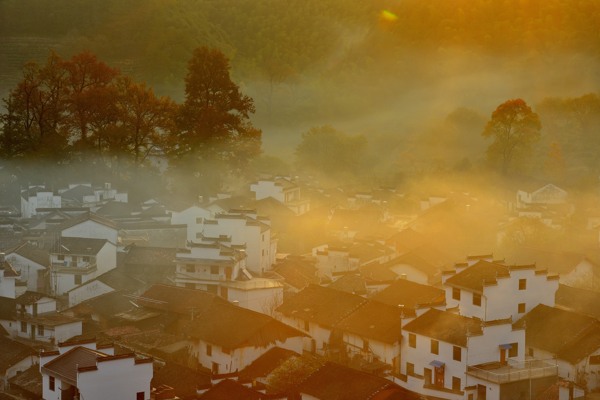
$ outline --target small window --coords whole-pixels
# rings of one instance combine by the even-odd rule
[[[473,299],[472,301],[473,305],[477,306],[481,306],[481,295],[477,293],[473,293]]]
[[[88,256],[83,256],[82,259],[83,262],[88,262],[90,261],[90,257]]]
[[[453,377],[452,380],[452,389],[455,391],[460,391],[461,389],[461,379],[457,377]]]
[[[457,288],[452,288],[452,299],[456,300],[460,300],[461,298],[461,290]]]
[[[38,325],[37,328],[37,332],[38,336],[43,336],[44,334],[44,326],[42,325]]]
[[[54,391],[55,391],[55,378],[53,376],[49,376],[49,390]]]
[[[82,284],[82,276],[80,275],[74,275],[74,283],[75,285],[79,285]]]
[[[518,313],[520,313],[521,314],[526,312],[526,303],[519,303],[518,306]]]
[[[439,342],[436,340],[432,339],[430,349],[431,347],[431,353],[436,355],[439,354]]]
[[[508,357],[518,357],[518,343],[511,343],[511,347],[508,352]]]
[[[212,345],[208,344],[206,346],[206,355],[208,356],[212,356]]]
[[[21,321],[21,331],[22,333],[26,333],[27,331],[27,323],[25,321]]]
[[[185,271],[188,273],[192,273],[196,272],[196,269],[194,264],[186,264],[185,267]]]
[[[65,257],[65,256],[61,254],[57,256],[57,259],[60,261],[64,261]]]
[[[416,335],[412,333],[409,333],[409,338],[408,336],[409,343],[409,347],[416,348]]]
[[[407,361],[406,368],[407,375],[414,375],[414,364],[412,363],[408,363]]]
[[[136,400],[145,400],[145,392],[137,392],[136,395]]]
[[[527,280],[525,279],[519,279],[519,290],[526,290],[527,282]]]
[[[211,274],[215,275],[219,274],[219,267],[217,266],[211,266],[210,268]]]
[[[453,346],[453,360],[457,361],[461,361],[462,359],[462,351],[461,347],[457,346]]]

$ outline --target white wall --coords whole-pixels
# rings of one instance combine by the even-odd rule
[[[102,282],[96,279],[74,288],[68,292],[69,303],[69,307],[72,307],[80,303],[89,299],[94,298],[103,294],[108,293],[114,291],[114,289]]]
[[[122,399],[135,399],[138,392],[145,392],[145,399],[150,399],[150,383],[153,376],[152,362],[135,363],[133,357],[97,362],[97,370],[82,372],[78,373],[78,388],[81,394],[82,399],[89,400]]]
[[[86,220],[74,226],[64,229],[61,233],[61,237],[71,237],[88,238],[105,239],[116,245],[118,241],[118,230],[91,220]]]
[[[212,218],[212,213],[207,209],[196,206],[192,206],[180,212],[171,211],[171,224],[176,225],[182,224],[187,225],[187,241],[196,241],[199,233],[203,232],[203,221],[206,219]]]
[[[11,264],[15,270],[21,274],[20,280],[27,283],[27,290],[34,291],[38,291],[42,289],[43,283],[40,278],[40,271],[45,271],[46,267],[41,265],[18,254],[6,254],[6,258]],[[48,264],[49,262],[49,256],[48,258]]]
[[[16,298],[16,292],[15,285],[16,277],[4,277],[5,271],[0,269],[0,297]]]

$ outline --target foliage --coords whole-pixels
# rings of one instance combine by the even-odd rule
[[[355,136],[351,136],[336,130],[330,126],[313,127],[307,132],[303,133],[301,142],[297,147],[295,153],[299,167],[334,178],[349,174],[355,176],[365,165],[367,153],[367,142],[365,137],[361,135]]]
[[[489,160],[500,166],[502,172],[506,174],[513,165],[515,161],[531,150],[532,144],[539,140],[541,135],[541,125],[539,117],[522,99],[513,99],[503,103],[496,108],[482,133],[482,136],[494,138],[492,144],[488,147],[487,154]]]

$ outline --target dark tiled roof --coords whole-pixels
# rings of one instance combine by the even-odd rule
[[[58,228],[61,231],[77,225],[86,221],[90,220],[97,223],[101,224],[114,229],[117,229],[116,224],[111,220],[91,212],[87,212],[79,216],[68,220],[62,223]]]
[[[16,277],[20,276],[20,274],[16,272],[9,261],[1,261],[0,264],[0,270],[4,270],[4,277]]]
[[[408,309],[416,309],[420,305],[434,304],[441,303],[445,303],[445,291],[441,289],[432,286],[416,283],[406,279],[401,279],[394,282],[382,291],[375,294],[372,299],[394,306],[403,305]]]
[[[198,399],[207,400],[260,400],[262,396],[260,392],[246,387],[239,383],[228,379],[226,379],[221,381],[202,395],[198,397]]]
[[[333,289],[359,295],[366,295],[367,292],[365,279],[358,274],[345,274],[333,282],[328,287]]]
[[[131,277],[123,272],[119,269],[113,269],[101,275],[96,279],[104,283],[115,290],[120,291],[135,291],[139,289],[143,286],[142,282],[136,279]]]
[[[299,387],[300,392],[313,396],[321,400],[362,400],[374,398],[377,394],[389,389],[395,388],[400,389],[397,385],[386,379],[335,364],[328,363],[309,376]]]
[[[93,195],[94,193],[93,189],[89,186],[85,185],[77,185],[61,193],[61,197],[64,199],[70,199],[78,201],[83,203],[83,196]]]
[[[507,276],[509,273],[509,267],[500,264],[488,262],[483,260],[476,263],[453,276],[447,279],[445,283],[446,285],[453,286],[477,292],[482,292],[483,290],[484,284],[491,284],[495,283],[498,276]]]
[[[300,356],[296,352],[278,347],[273,347],[240,372],[240,379],[246,381],[251,381],[257,378],[268,376],[271,372],[288,359],[295,356]]]
[[[81,346],[77,346],[64,353],[43,365],[41,369],[51,375],[58,376],[65,379],[71,384],[76,384],[78,368],[84,368],[96,366],[97,359],[107,357],[107,355],[101,352],[89,349]]]
[[[176,394],[181,398],[196,398],[196,391],[198,387],[202,387],[210,384],[210,376],[187,367],[171,362],[167,362],[164,366],[155,369],[152,381],[152,386],[156,387],[160,385],[167,385],[174,388]]]
[[[523,264],[529,264],[534,263],[540,268],[548,269],[550,272],[565,274],[571,272],[578,264],[586,259],[585,255],[580,253],[569,252],[551,251],[528,247],[516,247],[511,249],[510,253],[506,255],[506,259],[511,262]]]
[[[287,257],[282,263],[276,265],[275,272],[285,279],[285,283],[299,290],[304,288],[310,284],[316,284],[320,282],[317,276],[317,270],[314,263],[299,259]]]
[[[600,292],[572,287],[560,284],[555,296],[556,306],[562,308],[568,309],[582,314],[586,314],[600,319],[600,307],[597,306],[600,304]]]
[[[283,303],[277,310],[286,316],[315,322],[326,327],[333,327],[344,318],[353,312],[368,300],[359,296],[316,285],[310,285]]]
[[[115,315],[133,308],[131,301],[132,300],[124,295],[127,293],[120,291],[113,291],[87,300],[67,310],[70,313],[77,317],[85,317],[91,314],[96,314],[102,316],[107,319],[109,319]]]
[[[104,239],[86,238],[74,237],[63,237],[54,242],[52,254],[63,254],[86,255],[92,256],[98,254],[98,253],[108,241]]]
[[[31,291],[27,291],[15,299],[17,304],[30,305],[35,303],[42,298],[47,297],[51,297],[42,293]]]
[[[341,331],[352,333],[364,338],[370,339],[390,344],[393,344],[400,341],[401,337],[401,318],[403,310],[398,307],[389,305],[375,301],[369,301],[341,321],[337,326]]]
[[[424,273],[428,276],[432,276],[439,272],[442,266],[443,265],[435,265],[427,261],[418,254],[414,249],[389,261],[384,264],[387,268],[391,268],[395,266],[404,264],[411,266],[420,271]]]
[[[233,349],[243,347],[265,347],[278,341],[284,341],[292,337],[307,336],[303,333],[269,316],[240,307],[227,302],[215,302],[201,313],[195,314],[194,319],[188,325],[187,333],[191,336],[209,343],[217,345],[227,349]]]
[[[148,308],[164,311],[171,311],[180,314],[191,315],[192,310],[197,314],[203,312],[215,303],[224,303],[229,304],[227,301],[213,294],[200,290],[160,284],[155,284],[146,291],[138,298],[134,299],[135,303]]]
[[[44,266],[48,266],[50,261],[50,257],[48,251],[34,246],[27,242],[26,242],[19,245],[15,248],[5,251],[6,255],[10,257],[10,254],[17,254],[40,265]]]
[[[139,210],[139,207],[128,203],[116,201],[110,201],[96,210],[96,214],[108,218],[113,218],[126,217],[131,216],[134,212]]]
[[[539,304],[522,318],[514,324],[515,328],[526,328],[526,339],[528,346],[545,350],[556,355],[561,358],[571,362],[576,362],[600,348],[600,322],[592,317],[574,312]]]
[[[29,356],[32,356],[38,354],[35,350],[21,343],[2,336],[0,336],[0,352],[0,372],[3,376],[7,369]]]
[[[31,367],[19,374],[9,380],[12,387],[16,387],[20,389],[25,391],[35,397],[31,398],[42,398],[42,377],[39,368],[39,364],[35,364],[31,366]]]
[[[479,334],[482,332],[481,321],[474,318],[470,318],[444,311],[440,311],[436,309],[431,309],[404,326],[404,331],[411,332],[452,344],[465,347],[467,343],[467,335]]]

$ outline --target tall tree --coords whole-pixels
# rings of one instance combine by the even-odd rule
[[[531,145],[540,139],[541,123],[538,115],[521,99],[511,99],[498,106],[487,123],[481,135],[487,138],[491,137],[494,139],[487,151],[488,160],[499,165],[503,174],[507,174],[517,158],[531,150]]]
[[[199,151],[203,157],[216,157],[225,159],[238,158],[236,159],[250,158],[256,155],[256,146],[247,147],[246,139],[250,139],[252,143],[256,143],[257,137],[260,138],[260,131],[250,125],[249,116],[255,111],[253,100],[249,97],[241,93],[239,88],[231,79],[229,62],[223,53],[218,50],[201,47],[194,51],[193,55],[188,64],[188,71],[185,80],[185,101],[180,110],[179,127],[173,149],[174,153],[180,155]]]

